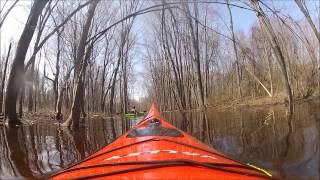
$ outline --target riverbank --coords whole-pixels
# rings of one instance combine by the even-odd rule
[[[242,106],[251,107],[266,107],[280,105],[285,105],[287,104],[285,96],[281,94],[278,94],[272,97],[257,97],[253,98],[251,97],[247,97],[235,100],[229,101],[220,102],[216,104],[208,106],[204,109],[198,108],[183,110],[178,109],[174,110],[162,111],[165,112],[175,112],[182,111],[180,112],[197,111],[203,111],[212,109],[213,110],[223,110],[231,108],[242,107]],[[41,108],[36,112],[32,112],[24,111],[22,124],[26,125],[41,124],[57,124],[62,123],[69,112],[64,111],[64,118],[59,121],[55,118],[55,112],[51,109],[45,108]],[[103,113],[95,112],[90,112],[87,114],[87,118],[92,119],[102,118],[105,119],[111,118],[110,116]],[[310,101],[320,99],[319,95],[311,96],[307,98],[298,97],[294,97],[294,103],[301,103]],[[4,125],[4,119],[3,114],[0,118],[0,125]],[[116,115],[112,117],[121,119],[121,115]]]
[[[40,108],[35,112],[29,112],[25,109],[23,112],[22,121],[21,121],[23,125],[27,126],[38,125],[49,125],[47,124],[55,125],[59,125],[59,124],[64,122],[70,113],[67,111],[65,111],[61,114],[63,114],[63,118],[59,120],[56,119],[56,117],[55,113],[52,109],[46,108]],[[87,116],[85,118],[81,116],[81,119],[89,119],[93,120],[98,119],[112,119],[110,118],[118,119],[122,119],[122,116],[119,114],[113,115],[115,116],[110,116],[106,114],[99,112],[87,112]],[[0,126],[4,125],[5,124],[5,120],[3,115],[0,115]]]
[[[175,112],[179,111],[183,112],[192,111],[204,111],[209,109],[220,110],[231,108],[239,107],[243,106],[254,107],[273,106],[278,105],[285,105],[285,107],[288,103],[284,94],[277,94],[272,97],[265,96],[263,97],[253,97],[255,98],[249,97],[245,97],[240,99],[218,102],[214,104],[210,105],[205,108],[196,108],[184,110],[179,110],[179,109],[163,111],[164,112]],[[294,97],[293,99],[294,103],[298,103],[305,102],[317,99],[320,99],[320,95],[316,95],[312,96],[307,97],[309,98],[298,97]]]
[[[288,103],[286,97],[283,95],[279,94],[272,97],[267,97],[249,98],[243,98],[239,100],[236,100],[226,104],[226,105],[239,106],[262,106],[281,105],[287,105]],[[309,101],[315,99],[319,99],[320,97],[320,96],[311,96],[307,98],[299,97],[294,97],[293,100],[294,103],[304,102]],[[223,103],[222,106],[225,106]]]

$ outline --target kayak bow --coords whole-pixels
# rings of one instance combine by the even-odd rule
[[[162,117],[153,104],[148,114],[139,124],[107,146],[87,158],[52,176],[52,179],[124,179],[219,179],[269,179],[272,175],[264,170],[253,165],[248,165],[231,159],[195,139],[186,133],[178,129],[166,121]]]

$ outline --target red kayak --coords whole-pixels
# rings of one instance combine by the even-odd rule
[[[139,124],[107,146],[103,148],[91,156],[52,176],[52,179],[238,179],[271,179],[271,174],[264,170],[255,166],[239,162],[231,159],[195,139],[186,133],[178,129],[166,121],[162,118],[153,104],[148,114]]]

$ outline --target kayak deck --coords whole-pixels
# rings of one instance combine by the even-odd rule
[[[233,160],[223,155],[203,144],[184,132],[179,130],[164,120],[153,106],[148,114],[142,122],[107,146],[89,157],[54,175],[52,179],[89,179],[93,178],[112,179],[213,179],[265,179],[269,177],[260,170]]]

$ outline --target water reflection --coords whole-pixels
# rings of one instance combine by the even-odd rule
[[[247,108],[245,107],[223,111],[213,111],[202,113],[198,112],[178,113],[169,113],[165,114],[166,119],[171,120],[171,123],[214,148],[236,159],[246,162],[250,162],[270,170],[278,177],[282,179],[319,179],[320,169],[320,142],[320,135],[319,131],[320,121],[320,107],[319,101],[313,101],[307,103],[297,104],[292,115],[287,115],[285,107],[253,108]]]
[[[289,179],[318,179],[320,170],[320,150],[319,139],[320,120],[319,101],[314,101],[295,105],[293,116],[287,116],[283,107],[256,108],[249,108],[245,107],[220,111],[211,110],[205,113],[196,112],[178,113],[164,113],[164,115],[172,124],[212,147],[239,160],[256,164],[272,171],[277,177]],[[142,119],[131,120],[107,118],[86,119],[82,127],[71,131],[52,124],[45,124],[12,128],[0,126],[0,179],[12,177],[45,178],[54,172],[86,157],[108,144]]]
[[[37,178],[43,178],[48,176],[54,172],[84,158],[93,153],[107,144],[111,143],[116,137],[122,134],[121,121],[109,118],[108,120],[102,119],[96,119],[85,122],[86,124],[80,128],[72,131],[55,125],[44,125],[24,126],[13,128],[8,128],[0,125],[0,168],[0,178],[18,177]]]

